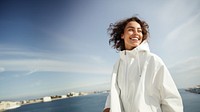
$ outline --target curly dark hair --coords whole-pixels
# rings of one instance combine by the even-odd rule
[[[142,41],[146,40],[149,35],[149,28],[148,24],[144,21],[141,20],[137,17],[133,16],[133,17],[125,19],[115,23],[114,25],[112,22],[107,30],[110,37],[109,42],[110,46],[111,44],[113,48],[119,51],[121,51],[125,50],[125,48],[124,39],[121,39],[121,36],[124,32],[124,30],[126,26],[129,22],[134,21],[140,24],[140,25],[142,29],[143,38]]]

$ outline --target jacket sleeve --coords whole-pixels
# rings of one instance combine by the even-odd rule
[[[110,101],[111,103],[110,98],[110,92],[107,97],[107,98],[104,109],[109,108],[110,108]]]
[[[161,102],[161,108],[163,112],[183,112],[183,105],[181,97],[175,84],[168,70],[164,64],[162,64],[158,70],[157,75],[159,75],[159,83]]]

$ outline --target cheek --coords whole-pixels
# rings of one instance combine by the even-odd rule
[[[127,31],[127,33],[125,34],[129,35],[133,35],[133,31]]]
[[[143,40],[143,34],[142,34],[140,36]]]

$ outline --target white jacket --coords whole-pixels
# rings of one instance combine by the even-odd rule
[[[183,112],[183,106],[181,97],[171,76],[168,70],[162,60],[156,55],[151,53],[149,49],[147,41],[143,41],[139,46],[134,49],[130,51],[120,51],[120,58],[114,66],[113,71],[111,85],[111,91],[107,98],[106,105],[105,103],[105,108],[111,108],[111,112]]]

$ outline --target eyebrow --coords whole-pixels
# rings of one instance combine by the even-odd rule
[[[125,28],[132,28],[139,29],[143,29],[139,27],[137,28],[136,28],[132,26],[129,26]]]

